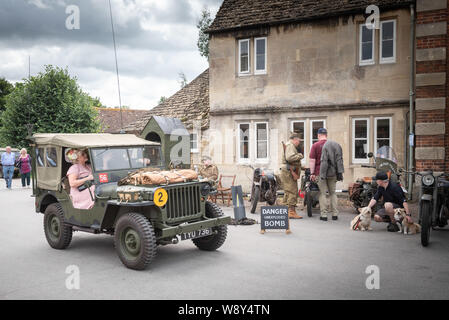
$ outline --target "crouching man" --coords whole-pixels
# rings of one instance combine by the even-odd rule
[[[384,203],[384,208],[381,209],[375,214],[374,219],[377,222],[384,222],[388,221],[389,216],[390,224],[387,229],[388,231],[395,232],[400,231],[396,224],[396,221],[394,217],[394,209],[399,208],[404,208],[406,212],[406,217],[410,223],[413,223],[407,202],[404,193],[402,189],[398,184],[393,182],[388,179],[387,173],[383,172],[378,172],[374,178],[372,179],[376,180],[378,187],[377,193],[373,197],[367,207],[372,208],[382,196]]]

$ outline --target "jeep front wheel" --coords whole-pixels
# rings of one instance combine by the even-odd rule
[[[213,227],[212,230],[214,233],[213,235],[199,238],[191,240],[200,250],[211,251],[217,250],[218,248],[222,246],[226,239],[227,235],[227,225],[220,225],[222,226]],[[206,202],[206,216],[209,218],[217,218],[223,216],[222,210],[215,204],[210,202]]]
[[[52,248],[57,249],[64,249],[68,247],[71,241],[73,232],[72,227],[64,224],[64,215],[62,207],[59,203],[54,203],[47,206],[45,210],[44,217],[44,230],[47,241]]]
[[[131,269],[140,270],[144,270],[154,259],[156,255],[156,250],[157,246],[156,242],[156,238],[152,224],[145,216],[135,213],[129,213],[120,217],[115,227],[114,242],[117,253],[120,259],[125,266]]]

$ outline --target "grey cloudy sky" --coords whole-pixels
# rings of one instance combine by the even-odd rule
[[[110,106],[118,106],[118,97],[108,0],[0,0],[0,76],[14,83],[28,76],[28,57],[31,56],[31,74],[37,74],[48,64],[67,68],[72,76],[76,76],[82,89],[95,97],[99,97],[103,104]],[[206,59],[200,56],[196,45],[198,34],[196,25],[203,7],[207,6],[214,16],[223,0],[111,0],[113,12],[120,77],[122,104],[139,109],[148,109],[154,107],[162,96],[170,96],[180,89],[178,73],[184,72],[189,82],[208,67]],[[80,29],[68,30],[65,23],[69,15],[65,9],[70,5],[78,6],[80,13]]]

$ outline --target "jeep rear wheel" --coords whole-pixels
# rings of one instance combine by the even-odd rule
[[[65,225],[64,220],[64,214],[61,205],[58,203],[54,203],[47,206],[45,210],[44,219],[44,230],[47,241],[52,248],[59,249],[64,249],[68,247],[71,241],[72,237],[73,231],[71,226]]]
[[[220,225],[222,226],[213,227],[212,230],[214,233],[213,235],[195,239],[192,240],[193,242],[200,250],[211,251],[217,250],[218,248],[222,246],[226,239],[227,235],[227,225]],[[223,216],[222,210],[215,204],[210,202],[206,202],[206,216],[209,218],[217,218]]]
[[[149,264],[153,261],[156,255],[156,250],[157,246],[156,242],[156,238],[152,224],[145,216],[135,213],[129,213],[119,218],[115,228],[114,242],[117,253],[120,259],[125,266],[131,269],[140,270],[146,269]]]

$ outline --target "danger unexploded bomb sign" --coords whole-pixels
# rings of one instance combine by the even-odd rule
[[[288,206],[266,206],[261,208],[261,230],[276,229],[282,229],[289,230],[288,210]]]

